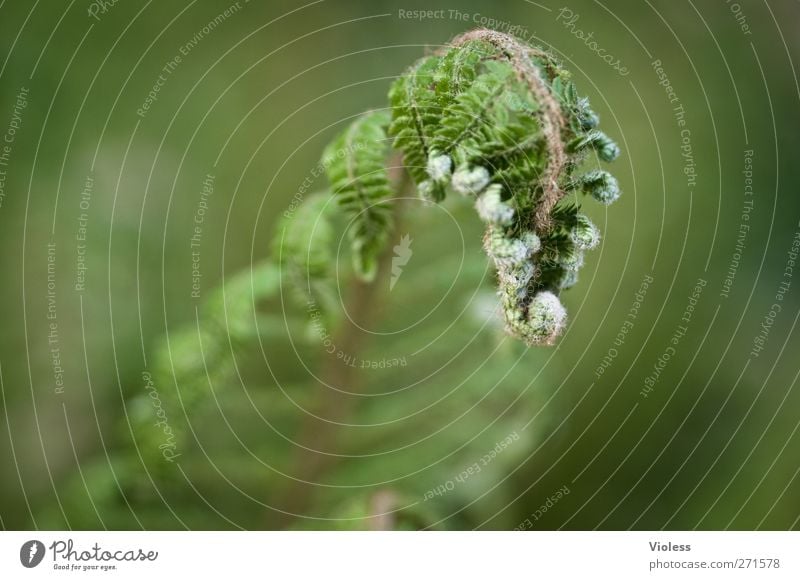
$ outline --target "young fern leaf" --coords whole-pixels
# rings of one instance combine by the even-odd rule
[[[375,275],[377,258],[385,244],[391,224],[387,201],[392,196],[385,165],[388,132],[423,200],[442,201],[450,190],[475,198],[476,212],[487,225],[483,246],[497,268],[498,285],[507,331],[529,345],[552,344],[566,326],[566,313],[557,296],[575,283],[586,251],[598,246],[600,231],[582,214],[577,203],[563,201],[567,193],[581,191],[607,206],[619,197],[619,185],[611,174],[595,168],[579,174],[590,154],[601,161],[613,161],[619,154],[619,146],[597,128],[599,120],[586,99],[580,97],[570,75],[552,56],[509,35],[481,28],[455,38],[446,49],[420,60],[394,82],[389,93],[392,114],[370,113],[360,118],[330,145],[325,155],[333,193],[352,222],[350,233],[357,274],[370,281]]]
[[[436,130],[437,141],[442,144],[442,152],[450,154],[459,147],[468,152],[472,149],[470,140],[474,138],[481,127],[485,127],[489,119],[493,117],[492,113],[502,114],[502,108],[495,112],[495,107],[499,104],[497,100],[506,88],[506,82],[511,76],[511,70],[495,61],[490,61],[485,65],[488,69],[487,73],[482,74],[467,88],[456,96],[451,106],[446,109],[447,114],[441,120]],[[479,151],[475,147],[474,155]]]
[[[358,118],[328,146],[323,156],[323,161],[334,195],[345,214],[350,219],[349,230],[355,271],[363,280],[370,281],[374,279],[377,268],[377,259],[386,244],[391,226],[390,202],[392,194],[385,162],[389,145],[386,133],[390,118],[388,112],[369,112]]]
[[[395,146],[401,149],[422,197],[440,202],[449,189],[477,197],[475,210],[488,225],[483,245],[498,269],[499,290],[508,332],[530,345],[552,344],[564,329],[567,315],[557,296],[576,282],[584,251],[596,247],[600,232],[579,210],[578,204],[560,203],[568,191],[580,188],[605,204],[613,202],[619,195],[618,184],[608,173],[595,170],[580,178],[574,175],[592,150],[602,161],[612,161],[620,154],[617,145],[596,127],[598,120],[585,98],[581,99],[569,75],[551,56],[508,35],[480,28],[453,39],[449,48],[415,66],[396,82],[391,92],[394,117],[390,132],[395,135]],[[430,119],[430,96],[439,94],[440,113]],[[455,77],[455,63],[470,63],[467,75]],[[440,168],[455,167],[449,183]],[[420,82],[420,71],[437,70]],[[420,110],[424,113],[414,116],[408,112]]]
[[[426,170],[428,159],[433,149],[433,126],[440,117],[441,106],[434,91],[429,87],[433,84],[435,69],[439,60],[433,56],[420,61],[394,83],[389,93],[389,98],[392,109],[392,121],[388,132],[394,139],[394,147],[404,151],[406,167],[417,183],[427,178]]]
[[[328,193],[313,193],[292,213],[286,214],[279,226],[274,241],[273,253],[281,265],[282,274],[288,279],[288,286],[292,289],[300,307],[318,312],[326,318],[335,310],[334,305],[336,301],[333,279],[333,228],[331,213],[337,208]]]
[[[192,417],[208,398],[209,387],[216,392],[222,392],[235,373],[234,358],[239,350],[253,343],[264,329],[258,322],[260,304],[276,296],[280,283],[278,267],[270,260],[228,278],[210,293],[198,311],[197,317],[174,329],[162,339],[153,356],[152,378],[158,389],[163,408],[175,411],[170,416],[170,439],[177,449],[184,449],[189,443],[191,428],[186,418]],[[129,405],[133,424],[143,443],[141,449],[167,457],[163,440],[164,431],[152,429],[153,414],[152,396],[148,391],[131,399]]]

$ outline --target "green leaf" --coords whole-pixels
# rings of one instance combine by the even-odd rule
[[[326,148],[323,159],[334,196],[349,220],[348,229],[353,255],[354,267],[358,276],[367,281],[374,279],[378,257],[386,244],[391,227],[390,201],[393,194],[385,164],[389,144],[386,132],[389,121],[389,113],[382,111],[365,114],[358,118]]]

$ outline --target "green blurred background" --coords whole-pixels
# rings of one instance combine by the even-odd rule
[[[798,336],[800,278],[789,253],[800,228],[798,1],[767,1],[503,2],[319,1],[146,3],[126,0],[107,2],[2,2],[0,129],[8,139],[0,216],[5,283],[2,287],[0,522],[5,529],[435,528],[440,529],[787,529],[800,527]],[[492,274],[480,246],[481,224],[466,205],[450,199],[437,211],[412,207],[401,227],[415,252],[394,289],[380,293],[381,304],[353,358],[369,367],[345,372],[306,326],[306,315],[268,264],[280,217],[298,191],[325,189],[316,167],[323,147],[352,115],[385,105],[388,86],[412,61],[466,30],[482,24],[515,31],[556,53],[624,151],[613,167],[624,194],[613,207],[585,206],[605,234],[576,287],[563,295],[571,317],[568,332],[555,348],[525,349],[502,335],[492,317]],[[681,320],[699,279],[705,282],[688,325]],[[660,61],[678,100],[671,104],[653,62]],[[667,364],[660,364],[678,327],[687,326]],[[340,273],[342,296],[352,290],[345,256]],[[346,378],[335,396],[319,380]],[[422,20],[404,17],[413,10],[438,10]],[[595,50],[614,56],[625,70],[609,66]],[[199,269],[199,296],[192,296],[193,262]],[[672,107],[686,111],[683,137]],[[199,247],[190,245],[200,215]],[[325,401],[346,409],[330,416]],[[752,196],[744,187],[752,164]],[[155,85],[157,99],[142,109]]]

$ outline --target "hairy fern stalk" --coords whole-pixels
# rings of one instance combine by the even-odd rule
[[[574,285],[586,251],[598,246],[600,230],[580,210],[575,193],[587,194],[605,205],[619,198],[619,188],[614,176],[598,168],[584,169],[590,159],[611,162],[619,155],[619,147],[596,127],[599,120],[586,99],[579,97],[570,76],[546,51],[526,45],[512,36],[480,28],[455,38],[446,49],[418,61],[394,82],[389,93],[390,111],[369,112],[357,118],[326,150],[323,158],[337,207],[349,220],[348,231],[356,274],[368,282],[375,278],[377,261],[386,244],[392,224],[392,207],[398,196],[388,175],[387,162],[393,149],[402,153],[405,167],[422,198],[437,203],[453,192],[471,200],[481,220],[486,223],[483,247],[497,269],[498,289],[507,332],[530,345],[552,345],[565,327],[567,314],[559,299],[560,292]],[[300,243],[282,249],[283,264],[309,274],[308,290],[323,288],[330,272]],[[317,197],[307,203],[321,203]],[[321,216],[331,218],[328,209]],[[294,228],[305,227],[295,221]]]

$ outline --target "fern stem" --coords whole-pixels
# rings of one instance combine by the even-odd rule
[[[297,481],[290,481],[274,503],[282,512],[277,512],[277,522],[271,522],[273,528],[285,528],[293,518],[303,514],[312,503],[316,489],[312,482],[318,479],[338,461],[335,448],[339,429],[354,413],[356,406],[356,395],[340,392],[345,389],[351,393],[359,390],[361,377],[358,369],[333,356],[326,356],[319,377],[322,384],[314,414],[306,414],[295,437],[296,447],[291,459],[289,472]],[[362,329],[365,325],[374,324],[380,311],[380,299],[385,297],[386,282],[391,272],[392,247],[399,242],[399,226],[404,205],[403,198],[410,196],[413,182],[402,164],[402,155],[393,155],[389,160],[389,174],[398,198],[392,202],[394,227],[391,239],[378,259],[376,279],[369,283],[356,276],[350,285],[352,289],[347,299],[349,317],[342,317],[341,325],[334,333],[334,342],[338,349],[356,358],[363,349],[368,336]],[[315,451],[321,442],[330,443],[334,448],[323,452]],[[325,417],[327,421],[321,421],[315,417]]]

